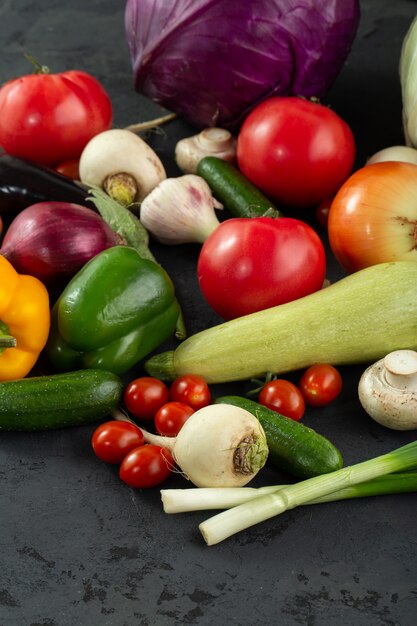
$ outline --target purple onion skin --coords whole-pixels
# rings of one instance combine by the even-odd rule
[[[19,273],[34,276],[47,285],[60,279],[71,277],[88,261],[103,250],[122,243],[120,236],[112,231],[105,221],[91,209],[74,203],[52,201],[34,204],[21,211],[11,223],[4,236],[0,253],[7,258]]]
[[[323,97],[340,71],[354,41],[360,17],[359,0],[127,0],[125,15],[125,29],[134,75],[136,90],[168,109],[177,113],[197,128],[217,125],[236,130],[252,108],[261,101],[274,96],[294,95],[308,97]]]

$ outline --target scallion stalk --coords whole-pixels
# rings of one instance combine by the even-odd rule
[[[289,485],[275,485],[257,488],[246,487],[232,488],[204,488],[170,489],[161,490],[161,495],[164,511],[169,514],[202,510],[219,509],[227,509],[253,500],[263,495],[276,492]],[[389,474],[349,487],[340,490],[303,503],[304,505],[317,504],[342,500],[403,493],[417,492],[417,471],[405,473]]]
[[[204,539],[208,545],[216,544],[236,533],[298,506],[335,492],[384,475],[409,470],[417,467],[417,441],[383,455],[374,458],[333,472],[302,481],[274,492],[259,496],[255,501],[250,501],[233,507],[202,522],[199,527]]]

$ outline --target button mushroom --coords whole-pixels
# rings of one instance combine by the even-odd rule
[[[200,160],[207,156],[213,156],[232,163],[236,160],[236,140],[228,130],[215,127],[203,129],[199,134],[182,139],[176,144],[175,153],[175,159],[178,166],[184,173],[191,174],[195,174],[197,170],[197,166]]]
[[[88,143],[82,152],[79,165],[80,179],[85,185],[104,189],[113,199],[126,206],[134,202],[141,202],[166,176],[164,166],[155,152],[145,141],[131,131],[124,129],[111,129],[95,135]]]
[[[383,426],[396,430],[410,430],[417,429],[417,352],[412,350],[398,350],[388,354],[383,358],[366,369],[359,382],[358,391],[360,401],[363,407],[370,417]]]

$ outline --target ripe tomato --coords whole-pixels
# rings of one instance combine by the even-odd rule
[[[27,75],[6,82],[0,90],[0,144],[6,152],[12,155],[49,166],[55,166],[67,160],[78,158],[88,141],[95,135],[110,128],[112,120],[112,106],[109,96],[101,84],[90,74],[76,70],[56,74],[42,73]]]
[[[313,101],[297,97],[273,97],[257,105],[249,114],[245,120],[238,135],[237,152],[238,165],[243,174],[269,197],[282,205],[294,207],[309,207],[316,206],[336,192],[351,172],[355,156],[355,142],[351,129],[336,113],[326,106]]]
[[[57,172],[66,176],[74,180],[80,180],[79,165],[79,159],[70,159],[65,161],[57,166],[55,168]]]
[[[302,376],[299,383],[299,387],[306,403],[311,406],[318,407],[324,406],[335,400],[342,390],[342,378],[339,371],[330,364],[315,364],[306,370]]]
[[[152,420],[159,408],[169,401],[169,391],[167,386],[161,381],[155,378],[145,376],[132,380],[126,387],[124,394],[124,403],[127,410],[134,416],[144,420]]]
[[[171,454],[167,449],[153,444],[148,444],[136,448],[126,455],[121,464],[119,471],[120,479],[128,485],[137,488],[147,488],[155,486],[166,480],[169,476],[174,466],[174,462]]]
[[[281,414],[298,422],[303,417],[305,410],[305,404],[303,396],[297,386],[290,382],[284,379],[275,379],[266,383],[262,389],[258,397],[258,402],[264,406],[276,411]]]
[[[102,424],[94,431],[92,438],[92,445],[94,452],[98,458],[108,463],[116,464],[122,462],[123,458],[132,450],[144,444],[144,438],[141,430],[135,425],[126,421],[113,420]]]
[[[210,404],[211,398],[211,393],[208,385],[202,376],[187,374],[179,377],[172,382],[170,389],[170,394],[171,400],[183,403],[191,407],[195,410],[202,408]]]
[[[164,436],[176,436],[185,422],[194,412],[193,408],[181,402],[171,401],[161,407],[157,412],[155,416],[155,426],[158,433]]]
[[[326,270],[326,262],[324,246],[316,232],[304,222],[291,218],[232,218],[221,223],[206,240],[201,249],[197,269],[200,288],[211,307],[221,316],[226,319],[231,319],[297,299],[320,289],[324,281]]]

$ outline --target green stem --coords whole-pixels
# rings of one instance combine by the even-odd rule
[[[204,488],[170,489],[161,490],[161,495],[164,511],[169,514],[201,510],[218,509],[227,509],[248,502],[253,501],[263,495],[276,492],[289,485],[275,485],[258,488],[245,487],[233,488]],[[303,505],[317,504],[342,500],[394,494],[417,492],[417,472],[408,472],[410,473],[389,474],[349,487],[340,490],[303,503]]]
[[[29,54],[24,54],[24,58],[32,64],[34,68],[34,74],[48,74],[51,72],[50,71],[49,67],[40,64],[36,58]]]
[[[90,199],[93,203],[101,216],[114,232],[121,236],[127,244],[135,249],[142,258],[157,262],[149,247],[149,235],[137,216],[128,208],[117,202],[113,199],[99,187],[95,187],[90,190]],[[175,335],[177,339],[182,340],[186,338],[187,332],[182,310],[180,312],[177,322]]]
[[[101,216],[111,229],[122,237],[128,245],[136,249],[141,257],[156,262],[155,258],[149,248],[149,236],[147,231],[143,226],[138,218],[129,209],[115,201],[99,187],[95,187],[90,190],[90,199],[94,204]]]
[[[7,348],[16,347],[17,343],[16,338],[10,335],[0,335],[0,349],[5,349]]]
[[[254,502],[249,502],[236,506],[213,517],[200,524],[199,528],[207,544],[213,545],[251,526],[271,518],[295,507],[318,498],[386,474],[412,469],[417,466],[417,440],[394,451],[364,462],[294,484],[284,488],[276,492],[261,496]]]

